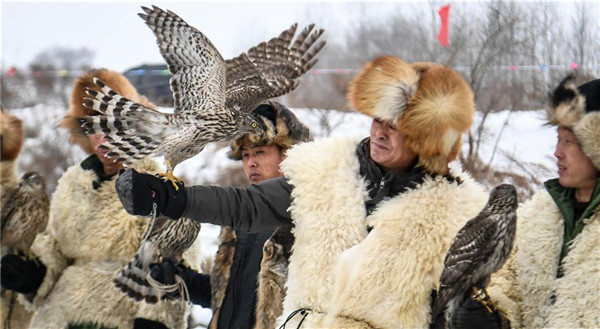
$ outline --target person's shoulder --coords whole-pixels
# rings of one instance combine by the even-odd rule
[[[354,150],[356,146],[360,141],[360,139],[346,136],[338,136],[334,137],[331,137],[316,139],[310,142],[301,143],[297,144],[286,152],[288,156],[298,154],[302,154],[306,155],[308,151],[309,152],[331,152],[340,151],[348,149]]]

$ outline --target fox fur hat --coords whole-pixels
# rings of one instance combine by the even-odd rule
[[[295,143],[311,141],[310,130],[297,118],[293,112],[278,102],[270,101],[266,104],[262,104],[255,108],[252,113],[256,116],[263,125],[265,133],[261,139],[257,134],[251,132],[235,140],[231,144],[231,148],[227,155],[230,159],[237,160],[242,160],[242,148],[245,144],[249,144],[255,147],[276,144],[284,150],[290,149]]]
[[[347,96],[351,108],[372,117],[396,123],[397,129],[404,135],[407,146],[419,156],[419,162],[428,172],[443,175],[448,174],[448,164],[458,156],[462,145],[460,136],[471,127],[474,110],[474,95],[468,84],[461,75],[452,69],[441,65],[429,62],[408,63],[397,57],[391,56],[383,56],[366,63],[350,83]]]
[[[590,159],[596,168],[600,171],[600,79],[593,80],[576,87],[574,76],[569,76],[562,80],[556,89],[550,94],[550,105],[547,111],[548,124],[566,128],[571,130],[577,139],[583,151]]]
[[[85,92],[87,88],[100,91],[98,87],[93,82],[93,78],[97,77],[116,92],[133,101],[141,104],[152,109],[157,107],[144,97],[139,95],[136,89],[126,77],[115,71],[104,69],[96,69],[86,71],[75,80],[72,93],[70,100],[70,107],[60,123],[60,126],[67,129],[70,135],[70,141],[81,146],[84,151],[89,154],[94,153],[87,136],[81,126],[81,119],[85,116],[92,116],[100,114],[92,109],[87,108],[83,106],[83,101],[84,97],[89,97]]]
[[[0,161],[13,161],[17,159],[24,143],[25,133],[22,120],[8,113],[0,106],[0,148],[1,152],[0,157]]]

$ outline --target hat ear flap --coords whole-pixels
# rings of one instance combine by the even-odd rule
[[[435,64],[418,63],[422,74],[417,91],[412,99],[406,112],[400,119],[398,129],[403,133],[408,147],[419,156],[419,162],[431,173],[446,174],[448,170],[448,163],[457,158],[461,144],[461,135],[471,127],[474,110],[474,95],[469,86],[459,74],[450,68]]]
[[[416,92],[420,76],[412,67],[412,66],[401,59],[393,56],[383,56],[375,59],[365,64],[358,74],[353,78],[349,85],[347,97],[351,108],[369,116],[381,119],[386,121],[397,122],[400,117],[408,106],[411,99]]]

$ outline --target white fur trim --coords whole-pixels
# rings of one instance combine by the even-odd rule
[[[449,155],[452,150],[452,149],[461,136],[461,132],[453,128],[449,128],[444,134],[442,138],[443,142],[443,146],[442,151],[444,155]]]
[[[343,139],[328,139],[296,147],[289,151],[282,167],[294,188],[291,212],[294,219],[296,241],[289,268],[288,291],[280,323],[293,311],[299,308],[309,308],[322,313],[310,313],[303,324],[306,328],[325,327],[340,328],[350,323],[347,317],[363,321],[379,328],[427,328],[430,321],[430,294],[437,286],[445,254],[456,233],[466,221],[476,215],[487,201],[487,194],[466,175],[462,185],[451,184],[441,178],[427,179],[423,185],[380,204],[369,217],[365,218],[364,201],[367,195],[364,182],[358,173],[358,161],[355,154],[356,141]],[[367,223],[374,228],[366,235]],[[287,325],[294,327],[297,320]]]
[[[399,118],[407,107],[411,97],[415,94],[417,88],[417,84],[410,84],[402,82],[397,82],[395,83],[383,86],[382,89],[379,101],[375,104],[374,115],[378,118],[386,121],[397,122]]]

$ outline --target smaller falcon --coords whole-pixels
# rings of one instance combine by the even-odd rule
[[[3,256],[10,253],[30,256],[29,251],[30,247],[38,233],[42,232],[46,227],[48,221],[50,202],[45,190],[45,183],[42,177],[36,172],[27,172],[22,177],[18,186],[7,198],[0,213],[1,229],[1,244]]]
[[[432,319],[436,319],[440,313],[444,312],[446,328],[452,328],[452,322],[454,313],[465,300],[472,296],[482,302],[491,313],[493,306],[485,290],[490,280],[491,275],[503,266],[511,252],[516,231],[516,210],[518,206],[517,192],[514,186],[509,184],[502,184],[494,188],[491,192],[488,202],[478,215],[466,223],[457,234],[446,256],[440,280],[440,284],[432,311]]]

